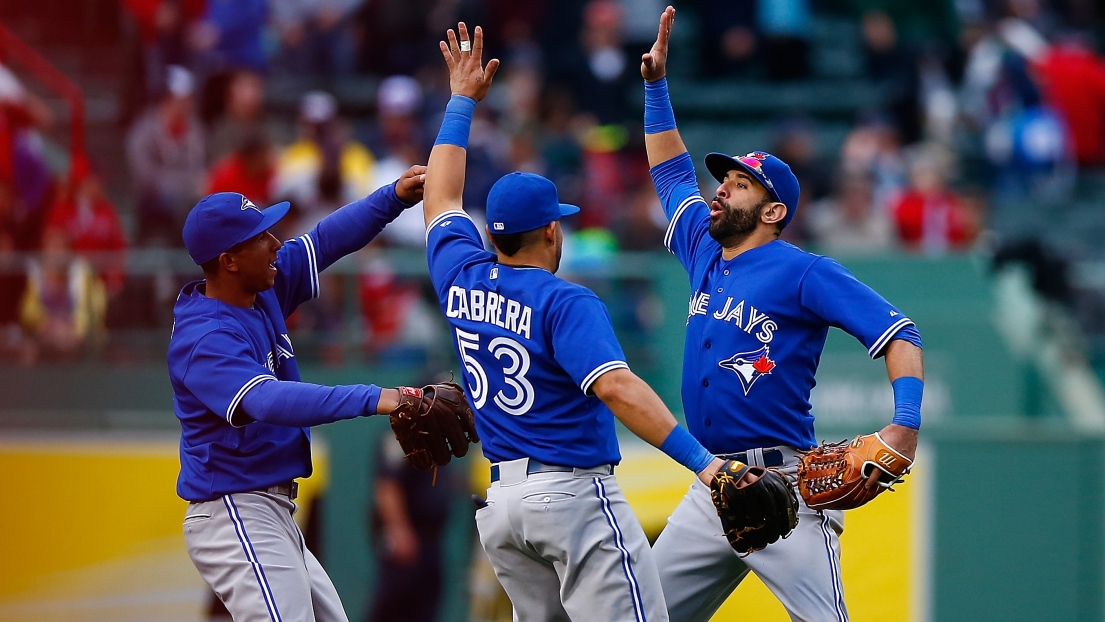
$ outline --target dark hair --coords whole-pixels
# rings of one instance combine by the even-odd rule
[[[534,229],[522,232],[506,234],[489,234],[492,243],[500,252],[509,257],[513,256],[523,248],[535,243],[539,240],[544,226]]]
[[[205,275],[211,274],[212,275],[218,273],[219,259],[222,253],[200,265]]]

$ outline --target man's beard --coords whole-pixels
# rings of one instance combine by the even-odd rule
[[[734,246],[748,237],[757,227],[762,210],[771,200],[770,196],[763,198],[758,204],[747,210],[733,208],[718,197],[713,197],[715,201],[723,207],[722,215],[716,220],[711,219],[708,230],[711,237],[726,247]]]

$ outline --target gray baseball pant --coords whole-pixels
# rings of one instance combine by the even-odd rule
[[[528,458],[498,464],[500,479],[487,490],[487,506],[476,510],[476,521],[482,545],[512,605],[516,622],[553,621],[602,621],[661,622],[668,620],[657,570],[646,536],[612,474],[606,469],[576,469],[570,472],[527,473]]]
[[[290,622],[295,621],[348,622],[336,589],[318,560],[305,546],[301,531],[292,518],[297,505],[286,496],[261,492],[248,492],[228,495],[213,501],[189,503],[186,512],[183,527],[188,554],[202,577],[222,601],[236,622]]]
[[[844,602],[840,568],[840,534],[843,530],[843,511],[812,511],[799,496],[799,523],[790,536],[742,558],[732,549],[722,531],[720,520],[707,487],[696,480],[672,515],[653,548],[670,617],[673,622],[707,622],[750,571],[755,573],[784,606],[792,620],[808,622],[847,622],[848,616]],[[795,475],[798,453],[793,449],[782,448],[785,462],[781,470],[791,476]]]

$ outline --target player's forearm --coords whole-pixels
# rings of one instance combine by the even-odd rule
[[[242,397],[240,409],[252,420],[270,424],[292,427],[306,427],[377,414],[377,408],[381,398],[381,389],[374,385],[351,385],[330,387],[308,383],[287,381],[269,381],[258,384]]]
[[[651,82],[645,82],[645,103],[644,122],[646,151],[650,168],[674,158],[688,151],[676,127],[668,90],[666,78]]]
[[[459,95],[453,95],[450,100],[438,135],[428,161],[423,202],[425,219],[427,225],[441,213],[451,210],[462,209],[462,198],[466,168],[466,152],[473,114],[476,103],[473,99]]]
[[[703,471],[714,461],[714,456],[708,452],[682,428],[657,394],[642,380],[627,369],[617,369],[600,376],[593,385],[595,393],[630,431],[696,473]]]
[[[405,209],[411,205],[398,198],[393,182],[378,189],[366,197],[345,205],[320,221],[313,232],[318,245],[317,265],[320,272],[342,257],[362,248],[372,241],[377,235]]]
[[[911,342],[895,338],[887,346],[885,357],[888,375],[893,389],[895,409],[892,425],[901,426],[907,430],[900,431],[912,438],[905,440],[913,446],[908,449],[916,448],[916,432],[921,426],[921,405],[923,394],[923,354],[921,348]],[[912,458],[913,452],[908,451],[907,455]]]

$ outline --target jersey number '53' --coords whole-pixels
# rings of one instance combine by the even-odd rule
[[[502,390],[497,391],[493,398],[494,403],[503,411],[512,415],[525,415],[534,404],[534,388],[525,376],[530,367],[530,354],[523,346],[513,339],[505,337],[496,337],[490,341],[486,350],[502,364],[503,382],[513,390],[513,396],[509,396]],[[470,333],[457,328],[456,332],[458,347],[462,360],[471,380],[469,388],[475,409],[481,409],[485,404],[489,393],[488,376],[483,367],[474,354],[480,352],[480,334]]]

